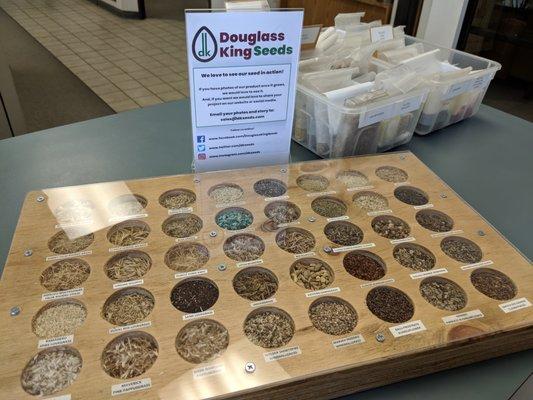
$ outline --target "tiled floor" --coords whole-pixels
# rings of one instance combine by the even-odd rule
[[[142,20],[127,19],[116,16],[86,0],[0,0],[0,6],[29,33],[53,54],[99,96],[117,112],[123,111],[187,97],[189,92],[188,88],[184,25],[183,21],[150,19]]]

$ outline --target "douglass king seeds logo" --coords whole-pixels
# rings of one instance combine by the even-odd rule
[[[212,32],[205,26],[203,26],[198,30],[193,39],[192,46],[192,52],[195,59],[200,62],[208,62],[214,59],[217,53],[218,47],[216,40]]]

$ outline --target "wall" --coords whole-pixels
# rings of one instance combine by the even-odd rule
[[[425,0],[422,10],[416,36],[422,39],[444,47],[455,48],[457,43],[467,5],[469,0]]]
[[[98,1],[103,2],[108,4],[114,7],[124,11],[132,11],[137,12],[139,11],[138,4],[138,0],[115,0],[117,1],[109,0],[100,0]]]

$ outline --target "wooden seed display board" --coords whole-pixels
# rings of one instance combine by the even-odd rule
[[[532,347],[533,339],[533,270],[530,262],[410,152],[229,171],[173,176],[36,191],[27,194],[0,285],[0,387],[3,399],[29,399],[37,397],[24,391],[21,381],[23,372],[39,353],[63,349],[81,359],[81,368],[62,390],[47,389],[46,397],[81,399],[120,398],[155,399],[259,398],[264,399],[329,398]],[[143,374],[125,379],[111,377],[103,369],[102,352],[109,342],[123,334],[130,335],[145,331],[157,345],[157,359]],[[176,350],[176,335],[189,323],[206,319],[218,322],[227,331],[229,342],[214,359],[201,363],[187,362]],[[134,326],[117,327],[102,317],[104,302],[121,288],[143,288],[153,296],[153,310]],[[149,235],[132,246],[117,246],[108,240],[116,224],[126,219],[110,213],[109,206],[116,197],[133,194],[142,196],[144,209],[129,221],[141,221],[149,227]],[[87,315],[78,329],[57,339],[39,337],[34,333],[36,316],[46,307],[68,301],[82,303]],[[288,315],[294,330],[290,339],[278,348],[264,348],[253,343],[243,331],[249,314],[263,311],[263,306],[277,315]],[[218,288],[218,297],[213,306],[199,313],[181,312],[171,302],[171,291],[181,281],[200,277]],[[310,306],[333,299],[347,305],[356,315],[356,325],[347,333],[332,336],[314,327],[310,318]],[[80,285],[65,291],[50,292],[41,283],[42,272],[58,261],[73,258],[82,259],[91,271]],[[274,274],[278,284],[273,295],[262,301],[251,301],[237,295],[232,282],[237,273],[249,267],[264,268]],[[152,266],[141,278],[119,284],[106,276],[105,267],[110,258],[127,250],[148,253]],[[200,243],[208,249],[208,261],[195,271],[181,272],[170,269],[165,262],[166,252],[178,243]],[[316,291],[297,285],[291,277],[291,266],[300,259],[316,259],[328,264],[330,274],[325,287]],[[240,262],[226,256],[223,244],[234,235],[254,235],[262,241],[264,250],[255,260]],[[450,283],[458,285],[461,299],[453,303],[454,311],[433,306],[421,293],[422,282]],[[299,228],[311,234],[316,244],[304,254],[293,254],[280,248],[276,240],[284,229]],[[402,266],[394,255],[396,246],[411,246],[422,245],[433,260],[431,269],[417,270]],[[55,254],[49,249],[50,239],[63,229],[70,237],[93,234],[90,245],[75,254]],[[199,231],[190,237],[175,238],[163,233],[165,219],[192,213],[201,220]],[[343,247],[329,240],[324,231],[327,223],[348,222],[360,228],[362,236],[357,244]],[[254,219],[250,226],[238,231],[223,229],[215,223],[217,214],[229,207],[247,209]],[[375,260],[383,269],[376,280],[363,279],[345,268],[345,258],[351,253]],[[276,225],[265,216],[265,208],[274,201],[293,202],[300,211],[296,221]],[[377,288],[399,289],[407,300],[407,314],[397,315],[393,304],[375,302],[369,307],[369,294]],[[444,253],[441,243],[450,237],[473,242],[475,262],[461,262]],[[384,237],[373,230],[376,219],[398,217],[408,225],[408,233],[398,240]],[[177,210],[163,208],[159,199],[164,192],[183,188],[195,194],[195,201]],[[63,206],[73,201],[89,201],[92,212],[81,221],[61,222]],[[327,219],[313,210],[312,201],[325,196],[341,202],[342,215]],[[269,199],[254,191],[254,184],[261,179],[276,179],[288,187],[285,193]],[[352,199],[361,192],[374,192],[386,198],[386,206],[374,211],[362,210]],[[243,192],[229,204],[215,204],[213,188],[226,184]],[[359,171],[369,182],[350,187],[338,175],[344,171]],[[398,188],[415,187],[414,206],[398,200]],[[437,231],[423,228],[416,217],[422,211],[439,226]],[[315,192],[300,188],[303,175],[313,175]],[[386,308],[396,322],[388,322],[378,317],[380,306]],[[380,167],[395,167],[382,174],[375,174]],[[475,273],[486,273],[476,282]],[[451,299],[437,295],[446,304]]]

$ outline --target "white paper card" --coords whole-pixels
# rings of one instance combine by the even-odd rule
[[[391,25],[383,25],[385,26],[380,26],[371,28],[370,31],[371,41],[372,43],[381,41],[385,40],[389,40],[393,39],[393,30]]]
[[[120,395],[137,391],[151,388],[151,378],[145,378],[143,379],[112,385],[111,392],[112,396]]]

